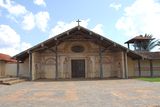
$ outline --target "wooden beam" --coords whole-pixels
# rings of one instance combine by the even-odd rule
[[[153,77],[153,65],[152,60],[149,60],[150,64],[150,76]]]
[[[68,39],[67,42],[72,41],[92,41],[94,39]]]
[[[89,32],[89,35],[92,35],[92,32]]]
[[[17,77],[19,77],[19,59],[17,59]]]
[[[33,53],[29,52],[29,72],[30,76],[29,79],[32,80],[32,54]]]
[[[105,52],[105,51],[115,45],[111,45],[107,47],[102,50],[102,53]]]
[[[43,46],[43,47],[33,50],[35,52],[42,51],[40,50],[49,49],[45,46]]]
[[[45,44],[41,43],[41,47],[44,47],[44,45]]]
[[[69,32],[67,32],[67,35],[69,35]]]
[[[139,77],[141,77],[141,64],[139,58],[138,60],[138,65]]]

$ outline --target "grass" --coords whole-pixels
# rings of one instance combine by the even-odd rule
[[[160,82],[160,77],[142,77],[137,79],[150,82]]]

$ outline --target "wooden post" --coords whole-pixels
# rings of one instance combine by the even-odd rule
[[[152,60],[149,60],[150,64],[150,76],[153,77],[153,65]]]
[[[17,59],[17,77],[19,77],[19,59]]]
[[[127,43],[128,47],[129,50],[130,48],[130,47],[129,43]]]
[[[134,42],[134,46],[133,44],[134,47],[134,50],[136,50],[136,42]]]
[[[57,42],[56,40],[56,45],[55,49],[56,59],[55,57],[56,63],[56,78],[55,78],[57,81],[58,77],[58,54],[57,50],[58,50],[57,46]]]
[[[103,72],[102,59],[102,50],[100,45],[99,47],[99,51],[100,63],[100,76],[101,80],[103,77]]]
[[[28,79],[32,80],[32,54],[29,50],[29,70],[30,78]]]
[[[125,74],[125,78],[128,79],[128,68],[127,57],[127,53],[125,52],[123,52],[124,54],[123,53],[124,57],[124,66]]]
[[[138,65],[139,77],[141,77],[141,64],[139,58],[138,60]]]

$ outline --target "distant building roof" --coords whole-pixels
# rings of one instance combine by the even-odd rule
[[[4,54],[0,53],[0,61],[11,62],[17,62],[17,60],[11,58],[11,56]]]
[[[142,41],[154,39],[154,38],[149,37],[140,35],[141,36],[137,36],[131,39],[126,42],[125,41],[125,45],[127,43],[134,43],[136,41]]]
[[[150,52],[144,51],[142,52],[143,51],[137,53],[139,54],[145,58],[148,59],[160,59],[160,52]]]

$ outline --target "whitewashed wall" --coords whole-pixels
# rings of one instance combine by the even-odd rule
[[[17,67],[16,63],[6,63],[5,66],[5,75],[8,76],[16,76],[17,72],[17,68],[15,67]]]
[[[4,61],[0,61],[0,76],[4,76],[5,74],[5,62]]]

